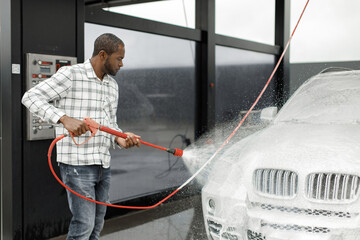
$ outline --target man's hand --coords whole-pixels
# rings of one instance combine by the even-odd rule
[[[116,137],[115,139],[118,144],[123,147],[127,149],[128,148],[135,146],[140,147],[141,144],[139,138],[140,140],[141,136],[136,135],[133,133],[129,132],[125,132],[125,135],[126,133],[128,137],[125,139],[124,139],[120,137]]]
[[[66,129],[75,136],[79,136],[90,130],[86,124],[81,120],[76,119],[63,115],[59,120],[59,122],[63,124]]]

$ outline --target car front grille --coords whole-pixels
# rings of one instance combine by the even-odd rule
[[[317,216],[333,218],[355,218],[359,216],[359,213],[355,213],[339,211],[333,211],[321,209],[310,209],[306,208],[288,207],[274,205],[256,202],[252,202],[251,204],[252,208],[260,208],[263,210],[272,211],[276,211],[291,214],[295,214],[307,216]]]
[[[266,240],[266,237],[262,235],[262,233],[255,232],[251,230],[248,230],[247,233],[247,239],[250,240]]]
[[[280,231],[285,231],[302,232],[316,234],[328,234],[331,232],[330,228],[325,227],[309,226],[300,225],[294,224],[284,224],[272,223],[262,220],[260,222],[260,227],[267,231],[266,228],[269,228]],[[208,218],[207,223],[210,235],[217,239],[236,240],[242,239],[239,234],[241,233],[236,233],[236,228],[232,227],[227,228],[225,232],[223,229],[223,225],[219,223],[209,219]],[[247,240],[266,240],[266,235],[260,232],[256,232],[252,230],[248,229],[246,232]],[[221,233],[221,238],[219,237]]]
[[[212,220],[208,219],[207,221],[209,233],[212,234],[217,235],[215,236],[219,237],[221,233],[221,239],[233,240],[237,240],[239,239],[237,235],[235,235],[236,228],[232,227],[228,227],[226,231],[222,231],[223,225]]]
[[[297,194],[298,178],[296,173],[288,170],[272,169],[258,169],[254,171],[253,178],[253,185],[256,190],[257,191],[263,194],[276,196],[279,197],[292,197]]]
[[[222,225],[218,223],[211,220],[207,220],[209,231],[211,233],[215,233],[213,234],[219,235],[222,228]]]
[[[310,199],[325,201],[330,202],[348,202],[356,199],[358,195],[359,189],[359,177],[355,175],[344,174],[332,173],[314,173],[307,176],[306,192],[306,196]]]
[[[326,234],[330,233],[331,230],[329,228],[323,227],[309,226],[305,226],[294,224],[282,224],[270,223],[263,221],[261,223],[261,227],[268,227],[276,230],[287,231],[294,231],[311,233],[318,234]]]

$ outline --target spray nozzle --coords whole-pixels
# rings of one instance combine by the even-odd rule
[[[168,148],[166,151],[169,153],[173,154],[175,156],[181,157],[183,154],[183,150],[175,148],[173,149]]]

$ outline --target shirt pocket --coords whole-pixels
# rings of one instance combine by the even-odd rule
[[[109,97],[105,97],[104,103],[102,107],[103,114],[104,118],[104,125],[106,125],[110,127],[112,123],[113,119],[113,112],[111,99]]]

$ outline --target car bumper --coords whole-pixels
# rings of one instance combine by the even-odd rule
[[[316,240],[356,240],[360,239],[360,215],[357,213],[339,212],[323,210],[294,208],[274,206],[266,204],[248,202],[238,205],[230,211],[217,212],[212,213],[207,210],[206,206],[203,205],[206,230],[209,239],[252,240]],[[220,205],[230,207],[232,205],[225,202]]]

